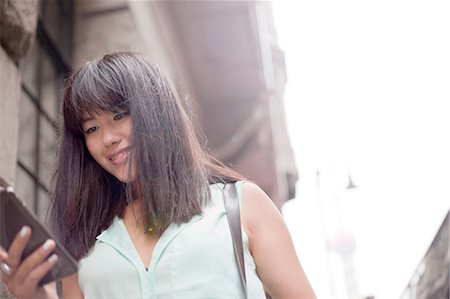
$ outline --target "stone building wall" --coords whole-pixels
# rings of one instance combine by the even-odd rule
[[[416,271],[413,275],[407,287],[401,298],[433,299],[450,298],[449,288],[450,286],[450,227],[449,212],[447,215],[437,233],[435,238]]]
[[[17,149],[18,116],[18,106],[20,98],[20,74],[18,68],[18,63],[22,57],[26,55],[30,48],[35,34],[37,15],[37,1],[14,1],[0,0],[0,67],[1,71],[0,76],[0,110],[2,113],[0,120],[0,181],[9,185],[14,185]]]
[[[0,110],[1,114],[0,121],[0,185],[8,185],[13,186],[15,181],[16,163],[18,144],[18,120],[21,78],[18,66],[19,61],[28,53],[35,35],[38,1],[28,1],[0,0]],[[0,298],[9,298],[8,292],[2,284],[0,284]]]

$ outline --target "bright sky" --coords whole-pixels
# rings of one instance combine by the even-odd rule
[[[362,1],[298,1],[274,0],[273,9],[280,46],[285,51],[288,77],[285,98],[288,127],[300,175],[297,190],[297,198],[286,205],[284,213],[302,263],[318,296],[324,298],[346,294],[338,255],[326,255],[323,232],[333,239],[338,230],[337,210],[333,205],[338,199],[341,203],[342,226],[355,237],[356,243],[353,261],[359,295],[374,295],[378,298],[399,298],[435,235],[450,206],[450,3],[446,1],[400,1],[396,0]],[[345,191],[346,179],[349,172],[358,188],[351,191]],[[320,194],[317,190],[316,169],[320,170]],[[328,283],[330,276],[336,281],[332,286]],[[319,210],[319,201],[324,208]]]

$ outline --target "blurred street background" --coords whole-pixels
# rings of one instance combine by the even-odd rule
[[[300,1],[296,2],[279,0],[272,2],[278,38],[286,57],[287,81],[285,96],[288,129],[300,175],[295,199],[285,205],[284,213],[293,233],[300,257],[321,298],[374,296],[378,298],[448,298],[449,268],[448,212],[450,205],[450,143],[448,139],[450,125],[449,108],[450,91],[447,83],[450,78],[450,41],[447,37],[450,32],[450,4],[444,1],[423,2],[419,1]],[[431,252],[427,252],[446,216],[447,220]],[[447,293],[436,291],[438,285],[445,286]],[[415,282],[420,276],[422,280],[417,287]],[[320,251],[320,242],[327,244]]]

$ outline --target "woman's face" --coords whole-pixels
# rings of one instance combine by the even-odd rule
[[[86,145],[88,150],[97,163],[108,172],[122,182],[130,182],[135,180],[135,170],[132,166],[130,170],[131,146],[131,118],[129,112],[125,111],[116,113],[104,112],[92,116],[86,115],[82,123],[82,129],[84,133]]]

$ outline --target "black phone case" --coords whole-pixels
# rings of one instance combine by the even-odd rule
[[[38,282],[40,286],[77,272],[78,265],[76,261],[67,251],[28,209],[23,204],[13,193],[3,190],[0,193],[0,244],[7,251],[19,231],[25,225],[29,226],[32,231],[32,235],[22,255],[22,260],[30,254],[47,240],[52,238],[56,243],[56,247],[54,251],[58,257],[57,264]]]

